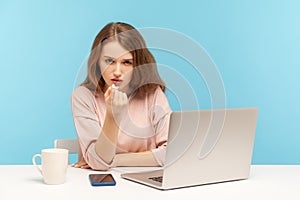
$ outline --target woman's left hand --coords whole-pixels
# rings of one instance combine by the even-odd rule
[[[88,163],[84,160],[80,161],[79,161],[73,165],[72,166],[76,168],[88,169],[92,168],[87,164]]]

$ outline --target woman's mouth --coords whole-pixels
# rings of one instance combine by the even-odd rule
[[[111,79],[111,82],[117,86],[121,84],[122,80],[118,79]]]

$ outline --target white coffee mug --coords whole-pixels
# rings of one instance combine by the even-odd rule
[[[32,157],[32,161],[34,165],[37,169],[42,175],[45,183],[48,184],[61,184],[65,182],[65,178],[68,165],[68,150],[66,149],[52,148],[50,149],[43,149],[40,154],[36,154]],[[41,169],[36,163],[36,159],[37,157],[41,157]]]

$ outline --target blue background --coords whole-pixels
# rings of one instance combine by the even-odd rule
[[[300,72],[300,11],[300,1],[279,1],[269,0],[235,1],[163,1],[159,0],[145,1],[75,1],[27,1],[1,0],[0,5],[0,89],[1,93],[0,104],[1,127],[0,132],[0,164],[30,164],[32,155],[44,148],[52,147],[55,138],[76,138],[71,114],[70,99],[76,74],[81,64],[88,54],[94,37],[105,24],[112,21],[122,21],[130,23],[137,28],[152,27],[169,28],[180,32],[192,38],[204,47],[216,64],[223,80],[226,91],[226,107],[258,107],[259,113],[253,158],[253,164],[300,164],[300,134],[299,130],[300,108],[300,85],[298,79]],[[158,62],[180,69],[182,64],[174,59],[170,59],[162,53],[157,56]],[[171,105],[177,106],[169,95]]]

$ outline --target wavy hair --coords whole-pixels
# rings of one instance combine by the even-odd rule
[[[120,22],[107,24],[97,35],[94,40],[88,60],[88,73],[86,78],[82,84],[81,84],[97,94],[101,91],[105,92],[105,82],[102,75],[99,63],[100,55],[103,47],[107,42],[117,41],[123,48],[127,50],[132,54],[133,58],[133,67],[132,79],[130,80],[129,87],[132,93],[137,90],[142,90],[140,91],[146,92],[160,86],[162,90],[165,91],[165,84],[161,78],[158,73],[157,68],[156,62],[154,57],[146,46],[146,44],[141,34],[132,26],[126,23]]]

